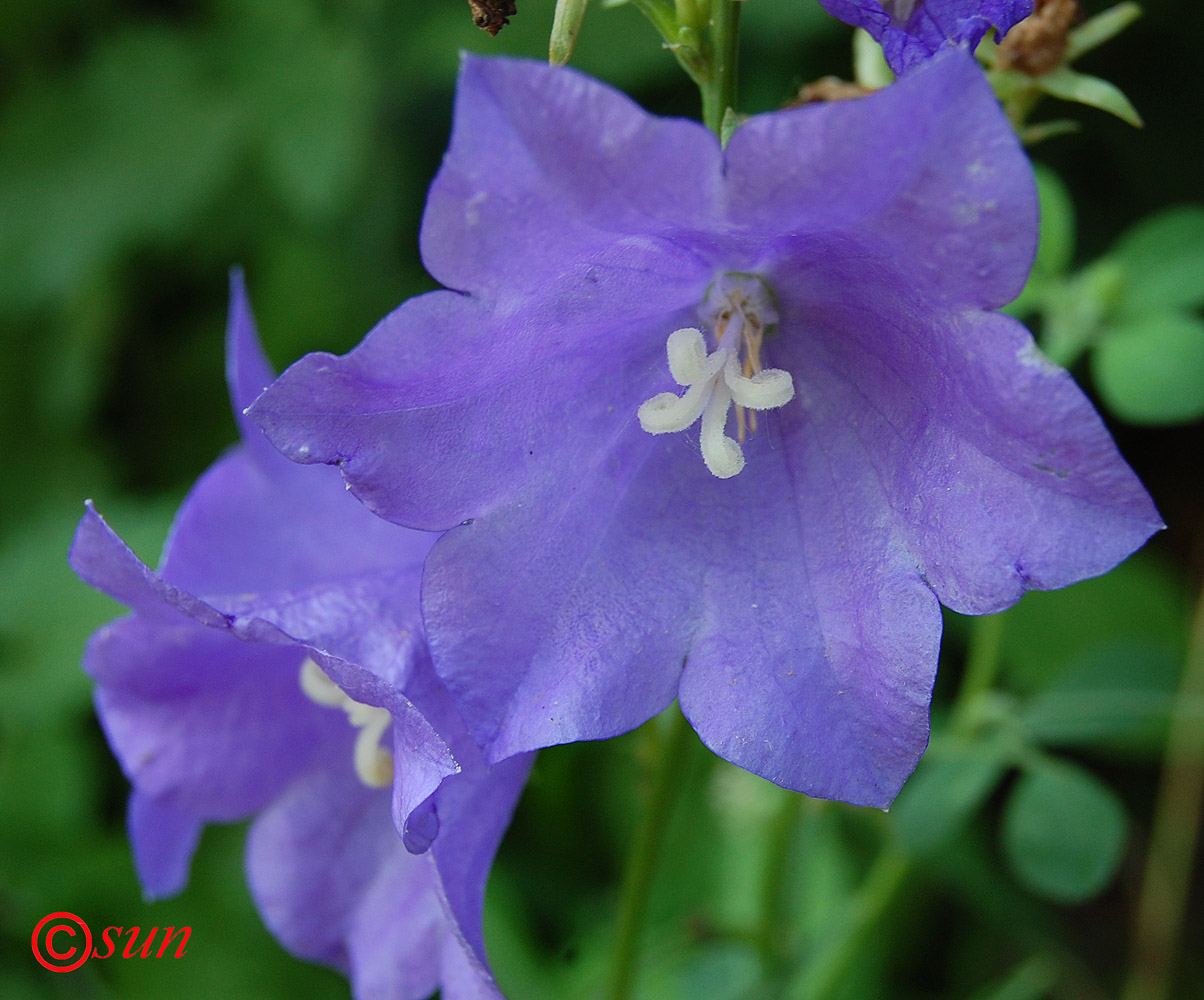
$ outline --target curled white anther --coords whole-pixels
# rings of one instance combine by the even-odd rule
[[[735,403],[748,409],[763,410],[781,407],[791,400],[795,394],[792,376],[783,369],[764,369],[747,378],[740,371],[738,360],[733,356],[728,359],[724,369],[724,379]]]
[[[356,701],[344,692],[321,668],[312,658],[307,657],[300,670],[300,685],[303,692],[310,700],[325,707],[343,709],[351,725],[358,730],[353,755],[356,774],[364,785],[375,788],[390,787],[393,781],[393,760],[391,754],[380,746],[380,741],[392,720],[388,710]]]
[[[667,353],[670,372],[675,381],[682,386],[692,386],[705,378],[704,371],[708,358],[705,339],[701,331],[696,328],[682,328],[671,333],[667,341]]]
[[[637,416],[643,429],[649,433],[658,434],[681,431],[692,425],[702,414],[717,378],[731,352],[723,348],[708,356],[701,331],[691,328],[685,328],[676,331],[668,338],[667,349],[671,374],[679,384],[688,388],[680,397],[671,392],[660,393],[649,399],[638,408]]]

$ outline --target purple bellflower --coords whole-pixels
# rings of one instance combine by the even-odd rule
[[[973,50],[990,29],[995,28],[999,38],[1033,12],[1033,0],[819,0],[820,4],[832,15],[849,24],[865,29],[882,47],[887,62],[896,73],[901,75],[912,70],[946,45],[964,45]]]
[[[1161,526],[1157,511],[1072,378],[1042,357],[1025,327],[995,310],[1019,293],[1036,250],[1037,205],[1030,167],[971,55],[954,49],[867,99],[792,109],[748,120],[725,148],[697,122],[653,118],[616,92],[575,72],[518,61],[467,59],[460,76],[451,146],[430,192],[421,234],[425,265],[447,288],[405,302],[346,357],[311,354],[289,369],[250,411],[277,446],[296,461],[338,463],[350,487],[371,509],[396,522],[447,531],[426,562],[422,604],[435,664],[488,760],[568,740],[606,738],[639,725],[676,699],[702,740],[724,758],[791,789],[861,804],[888,805],[924,750],[941,627],[939,601],[964,614],[1001,611],[1031,588],[1056,588],[1108,570]]]
[[[440,989],[449,1000],[500,998],[485,960],[480,922],[488,868],[529,770],[530,757],[515,757],[489,769],[432,672],[418,607],[419,573],[434,536],[384,523],[347,495],[335,470],[304,469],[281,458],[241,412],[273,377],[259,347],[240,277],[234,278],[228,335],[228,380],[244,441],[202,476],[178,513],[158,574],[145,567],[89,506],[72,544],[71,565],[83,579],[129,606],[134,613],[99,630],[88,645],[84,665],[98,683],[95,703],[109,741],[133,786],[128,818],[136,865],[148,897],[170,895],[183,888],[202,824],[255,817],[248,839],[247,868],[252,893],[268,927],[292,952],[349,974],[357,998],[416,1000]]]

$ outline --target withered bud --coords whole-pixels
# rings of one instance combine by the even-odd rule
[[[829,102],[853,99],[865,96],[874,91],[854,82],[846,81],[834,76],[826,76],[800,88],[797,97],[789,102],[789,107],[818,102]]]
[[[474,24],[494,37],[509,22],[509,18],[516,15],[516,0],[469,0]]]
[[[1014,69],[1034,77],[1041,76],[1052,71],[1062,64],[1068,41],[1068,33],[1080,15],[1078,0],[1035,0],[1034,13],[1015,26],[999,44],[996,67],[1000,69]]]

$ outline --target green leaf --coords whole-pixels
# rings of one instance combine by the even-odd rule
[[[1026,694],[1046,689],[1062,680],[1076,661],[1120,641],[1139,640],[1168,647],[1177,663],[1184,654],[1184,623],[1187,619],[1186,602],[1178,581],[1157,561],[1139,553],[1107,574],[1057,591],[1029,592],[1018,605],[1006,612],[1003,653],[1009,688]]]
[[[1052,96],[1098,108],[1114,115],[1136,127],[1141,127],[1143,123],[1140,116],[1128,98],[1113,84],[1097,77],[1086,75],[1063,66],[1035,80],[1039,89]]]
[[[1117,35],[1142,15],[1142,10],[1138,4],[1131,2],[1123,2],[1089,19],[1069,33],[1067,49],[1064,56],[1064,61],[1069,63],[1106,42]]]
[[[975,993],[970,1000],[1039,1000],[1047,995],[1058,980],[1059,972],[1056,960],[1045,954],[1038,954],[1022,962],[1003,978]]]
[[[1071,263],[1074,254],[1076,221],[1074,206],[1066,186],[1054,171],[1037,164],[1034,168],[1040,203],[1040,242],[1033,270],[1046,275],[1059,275],[1065,272]]]
[[[1048,139],[1063,135],[1077,133],[1081,128],[1080,122],[1069,119],[1057,119],[1023,126],[1020,130],[1019,137],[1023,145],[1031,147]]]
[[[1092,353],[1092,373],[1103,401],[1114,414],[1131,423],[1156,425],[1186,422],[1204,416],[1204,323],[1197,317],[1174,312],[1165,312],[1134,318],[1110,329]]]
[[[1121,858],[1127,835],[1127,821],[1120,799],[1101,781],[1077,765],[1046,758],[1021,776],[1005,804],[1002,827],[1003,851],[1015,875],[1035,893],[1060,903],[1080,903],[1101,891],[1113,877]]]
[[[1181,658],[1165,642],[1143,638],[1114,641],[1077,658],[1049,687],[1030,701],[1021,712],[1021,720],[1032,740],[1049,745],[1074,746],[1100,746],[1155,754],[1162,745],[1177,686]]]
[[[367,67],[372,64],[357,36],[322,22],[313,9],[303,5],[239,1],[240,16],[231,22],[231,46],[240,104],[246,115],[247,137],[254,143],[265,171],[288,207],[303,219],[326,220],[345,205],[365,170],[371,144],[373,88]]]
[[[929,854],[944,844],[958,832],[999,781],[1009,763],[1010,747],[1000,738],[971,741],[947,738],[933,744],[889,811],[893,826],[903,849],[917,855]]]
[[[1109,258],[1101,258],[1069,279],[1050,281],[1049,289],[1043,297],[1045,315],[1040,346],[1055,363],[1069,367],[1099,335],[1099,330],[1106,317],[1114,313],[1123,294],[1124,280],[1119,264]]]
[[[1125,289],[1122,307],[1129,313],[1144,313],[1153,309],[1192,308],[1204,305],[1204,205],[1187,205],[1170,209],[1146,219],[1129,229],[1117,243],[1109,256],[1121,265],[1125,281]]]

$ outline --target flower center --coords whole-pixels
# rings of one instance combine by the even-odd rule
[[[769,289],[758,276],[745,274],[724,274],[710,286],[698,313],[713,334],[715,349],[708,353],[706,340],[700,328],[681,328],[670,334],[666,345],[670,372],[675,381],[687,390],[680,396],[668,391],[647,399],[636,412],[642,428],[653,435],[682,431],[702,417],[700,441],[705,466],[718,478],[731,478],[742,470],[745,459],[740,445],[757,427],[756,412],[781,407],[794,397],[793,377],[782,369],[763,368],[761,353],[763,338],[778,318]],[[737,409],[737,441],[726,435],[727,416],[734,401]]]
[[[363,785],[374,788],[384,788],[392,785],[394,769],[392,755],[378,744],[391,722],[391,715],[386,709],[367,705],[354,700],[332,681],[312,658],[306,657],[300,671],[300,685],[303,692],[310,700],[321,706],[343,709],[351,725],[359,730],[354,749],[354,768]]]

